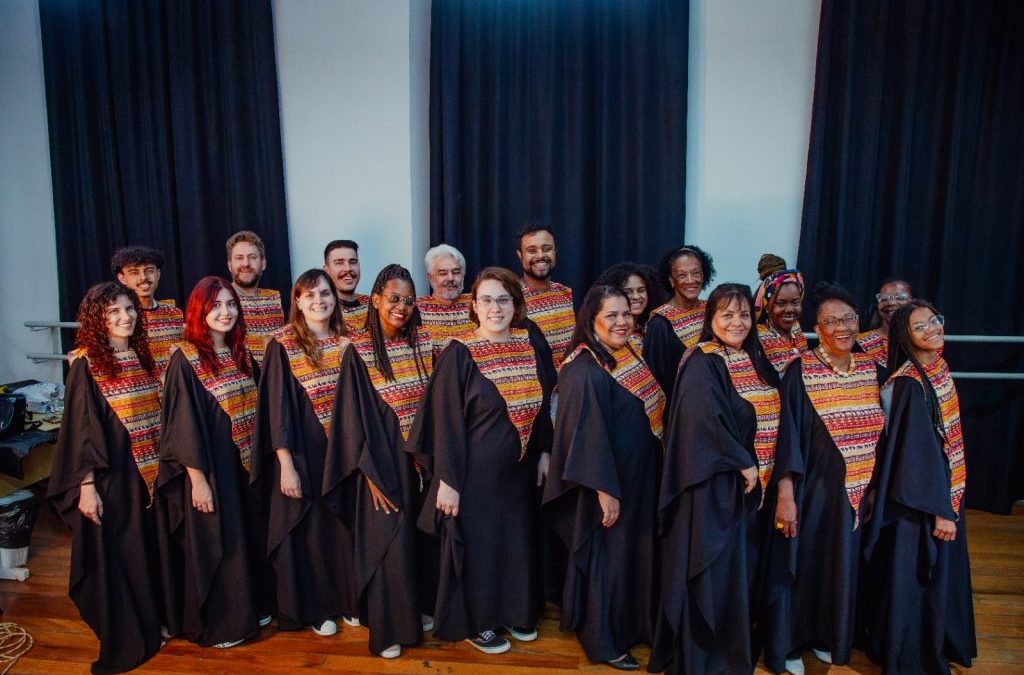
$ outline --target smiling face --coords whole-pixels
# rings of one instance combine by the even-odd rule
[[[633,329],[633,317],[631,310],[630,303],[618,296],[610,296],[603,300],[594,319],[592,328],[599,341],[612,351],[616,351],[625,345]]]
[[[683,254],[674,260],[671,267],[670,279],[673,290],[676,296],[688,304],[693,304],[698,300],[704,281],[704,274],[700,259],[690,254]]]
[[[639,317],[647,306],[648,300],[648,291],[646,283],[643,278],[637,275],[630,275],[623,284],[622,289],[626,294],[629,299],[629,309],[632,316]]]
[[[327,260],[324,265],[324,269],[330,277],[338,293],[346,297],[354,294],[359,282],[361,274],[358,252],[351,248],[342,246],[335,248],[329,252]]]
[[[233,329],[237,322],[240,310],[231,292],[227,289],[221,287],[211,309],[205,318],[207,326],[213,335],[223,338]]]
[[[295,300],[308,326],[324,326],[328,325],[336,304],[336,298],[333,290],[323,276],[318,276],[316,285],[305,289]]]
[[[515,312],[512,296],[502,283],[494,279],[485,279],[478,284],[473,304],[474,311],[479,319],[479,333],[489,338],[504,337],[507,333]]]
[[[134,303],[127,295],[120,295],[106,307],[106,312],[108,335],[111,346],[117,349],[126,349],[129,341],[134,332],[137,320],[137,313]]]
[[[851,352],[856,340],[859,319],[853,307],[840,300],[827,300],[819,307],[815,329],[822,347],[831,355],[844,357]]]
[[[462,292],[464,280],[464,271],[453,255],[440,255],[432,261],[432,268],[428,273],[428,278],[435,298],[448,302],[455,301]]]
[[[545,230],[541,230],[530,234],[524,235],[521,239],[517,255],[523,267],[525,275],[538,280],[544,280],[548,279],[557,262],[555,243],[553,235]]]
[[[391,279],[385,283],[380,294],[372,294],[371,303],[378,313],[382,329],[387,337],[393,337],[399,334],[412,317],[415,306],[415,298],[412,285],[404,279]]]
[[[926,362],[930,361],[934,356],[944,345],[944,332],[943,319],[935,314],[929,307],[918,307],[912,311],[909,317],[910,338],[915,354],[919,361]]]
[[[720,305],[715,311],[712,317],[712,330],[714,335],[723,345],[740,350],[752,326],[752,317],[750,305],[737,298],[731,298],[724,306]]]
[[[878,305],[877,306],[879,315],[885,324],[888,325],[895,311],[912,299],[911,290],[907,283],[900,281],[893,281],[882,286],[877,296]]]
[[[772,299],[769,313],[772,324],[783,334],[789,334],[801,316],[802,310],[801,303],[802,299],[799,288],[796,284],[786,283],[781,286]]]
[[[117,276],[118,281],[133,291],[136,295],[141,306],[145,308],[151,308],[154,302],[153,298],[157,289],[161,274],[160,269],[153,263],[127,264]]]
[[[259,248],[250,242],[238,241],[232,248],[228,261],[228,268],[234,284],[242,289],[253,289],[257,287],[261,276],[266,267],[266,260],[260,252]]]

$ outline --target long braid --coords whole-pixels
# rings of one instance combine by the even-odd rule
[[[930,304],[922,300],[915,299],[898,309],[894,314],[890,322],[889,345],[889,352],[887,366],[890,373],[894,372],[906,361],[910,361],[920,376],[925,390],[926,406],[933,425],[940,434],[945,437],[943,421],[938,397],[930,380],[922,365],[914,354],[911,339],[910,314],[916,309],[922,307],[930,309],[936,314],[938,313]]]
[[[379,311],[372,307],[367,316],[365,325],[370,336],[377,367],[388,381],[396,381],[386,347],[386,341],[380,321]],[[402,337],[413,350],[418,378],[422,380],[428,377],[427,369],[418,346],[418,327],[420,323],[417,309],[414,309],[413,314],[401,330]],[[407,282],[412,289],[415,297],[415,285],[409,271],[401,265],[389,264],[382,269],[376,278],[370,294],[381,298],[384,287],[388,281],[399,280]]]

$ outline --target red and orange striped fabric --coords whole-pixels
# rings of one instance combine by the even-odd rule
[[[524,284],[522,288],[525,297],[528,317],[536,323],[550,346],[556,368],[560,365],[566,349],[569,345],[575,325],[572,289],[556,282],[551,282],[550,286],[543,290],[532,290]]]
[[[790,338],[782,336],[771,324],[763,323],[757,325],[758,336],[765,354],[773,366],[780,374],[784,373],[788,365],[803,352],[808,350],[808,344],[799,325],[794,324]]]
[[[349,331],[364,330],[366,319],[370,302],[370,296],[363,294],[357,294],[356,299],[357,305],[347,306],[343,303],[339,303],[343,316],[344,322]]]
[[[378,367],[370,334],[365,331],[354,333],[351,337],[353,346],[367,367],[373,387],[397,416],[403,438],[407,439],[414,420],[418,405],[432,371],[432,341],[430,332],[421,328],[417,332],[416,350],[403,339],[385,341],[385,347],[395,380],[389,382]]]
[[[662,316],[668,320],[681,343],[686,347],[690,347],[696,344],[699,339],[703,326],[703,319],[706,305],[706,301],[700,300],[693,309],[679,309],[669,302],[662,305],[652,310],[651,314]]]
[[[153,358],[161,375],[166,369],[169,362],[171,346],[184,339],[184,318],[183,313],[180,309],[176,308],[173,300],[159,300],[155,308],[142,310],[141,320]]]
[[[461,295],[451,303],[446,303],[438,300],[431,296],[422,296],[417,299],[417,305],[423,326],[429,329],[436,348],[442,350],[454,337],[465,334],[474,330],[477,326],[469,318],[470,295],[466,293]]]
[[[262,366],[266,346],[275,331],[282,327],[284,323],[284,316],[280,294],[277,290],[259,288],[254,295],[239,294],[241,302],[241,310],[244,317],[246,328],[246,346],[258,364]]]
[[[888,353],[888,338],[876,329],[858,333],[857,341],[864,353],[879,365],[886,366]]]
[[[304,389],[312,405],[314,412],[324,429],[325,435],[329,437],[331,429],[333,408],[341,361],[345,351],[352,344],[346,337],[336,336],[316,341],[323,356],[322,361],[324,365],[318,369],[311,363],[299,346],[291,326],[285,325],[273,334],[273,338],[281,344],[287,355],[292,374]]]

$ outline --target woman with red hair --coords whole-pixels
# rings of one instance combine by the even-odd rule
[[[47,495],[72,533],[69,595],[100,642],[99,656],[92,666],[92,673],[116,673],[133,669],[152,657],[161,647],[161,602],[157,572],[159,563],[151,495],[157,471],[160,430],[160,381],[139,317],[140,308],[133,292],[117,282],[104,282],[89,289],[76,315],[80,326],[76,336],[77,349],[70,353],[71,363],[66,386],[64,414]]]
[[[265,539],[255,499],[248,490],[250,460],[257,398],[253,361],[245,342],[246,331],[237,293],[228,280],[210,275],[196,283],[186,307],[185,340],[171,348],[171,357],[165,376],[160,466],[156,491],[164,565],[162,571],[169,630],[203,646],[232,647],[257,633],[271,618],[265,611]]]

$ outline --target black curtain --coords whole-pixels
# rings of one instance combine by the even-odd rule
[[[824,0],[822,5],[809,158],[798,263],[809,280],[836,279],[864,303],[864,317],[882,278],[896,274],[912,281],[916,295],[931,300],[946,315],[948,334],[1024,335],[1024,316],[1015,305],[1024,289],[1024,7],[1019,0],[974,2]],[[1006,513],[1024,493],[1024,383],[961,379],[958,383],[967,446],[969,506]],[[946,355],[954,371],[1024,371],[1024,345],[947,344]]]
[[[464,251],[471,272],[490,264],[503,264],[519,272],[514,233],[527,219],[544,218],[554,226],[560,255],[553,278],[576,288],[577,303],[588,285],[609,264],[626,259],[652,262],[670,245],[682,243],[684,234],[688,12],[687,0],[531,0],[483,2],[476,0],[434,0],[432,8],[430,135],[431,175],[431,244],[446,242]]]
[[[225,241],[237,229],[255,230],[265,240],[269,262],[261,285],[288,291],[290,273],[271,0],[39,0],[41,21],[60,282],[61,318],[71,320],[84,293],[94,283],[111,278],[109,263],[112,252],[121,245],[142,244],[162,250],[166,259],[157,296],[184,302],[196,281],[207,274],[227,275]]]

